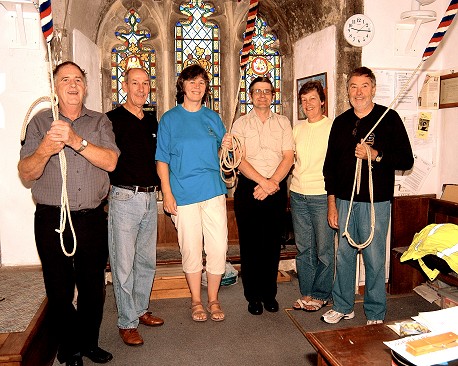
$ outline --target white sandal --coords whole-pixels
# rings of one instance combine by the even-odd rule
[[[300,298],[301,299],[297,299],[295,303],[293,305],[293,309],[296,310],[306,310],[305,307],[310,304],[312,300],[306,301]],[[299,306],[294,306],[297,305]]]

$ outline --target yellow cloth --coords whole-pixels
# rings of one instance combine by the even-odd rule
[[[307,120],[294,126],[293,133],[296,148],[294,169],[292,175],[290,190],[297,193],[305,195],[321,195],[326,194],[323,173],[323,165],[327,149],[330,130],[333,122],[328,117],[324,116],[321,120],[310,124]]]
[[[403,262],[411,259],[418,260],[421,267],[431,280],[435,279],[439,273],[438,269],[432,270],[427,267],[422,259],[423,256],[430,254],[435,255],[445,260],[452,270],[458,273],[458,225],[448,223],[446,224],[431,224],[427,226],[414,236],[413,240],[407,251],[402,255],[400,261]]]

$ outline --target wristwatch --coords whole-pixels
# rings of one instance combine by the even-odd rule
[[[88,145],[88,141],[84,139],[82,139],[80,148],[77,150],[75,150],[79,153],[83,151]]]
[[[375,160],[378,164],[382,159],[383,155],[383,153],[381,151],[379,152],[378,153],[376,157]]]

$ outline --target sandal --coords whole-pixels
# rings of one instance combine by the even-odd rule
[[[207,305],[207,310],[210,314],[211,321],[212,320],[218,322],[218,321],[222,321],[225,319],[225,315],[220,306],[219,300],[215,300],[210,302]]]
[[[191,308],[192,314],[192,320],[196,321],[197,322],[203,322],[207,320],[207,315],[201,302],[197,302],[199,303],[192,304]]]
[[[319,311],[322,307],[327,305],[327,301],[313,299],[307,303],[304,309],[307,312],[314,312]]]
[[[292,306],[294,310],[305,310],[305,308],[312,300],[307,301],[301,298],[299,299],[297,299],[293,306]]]

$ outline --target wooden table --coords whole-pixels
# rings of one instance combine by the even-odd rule
[[[389,348],[382,342],[398,339],[398,335],[390,329],[384,324],[362,326],[342,329],[312,332],[306,332],[306,337],[318,353],[318,366],[343,366],[366,365],[382,366],[390,365],[392,357]]]

